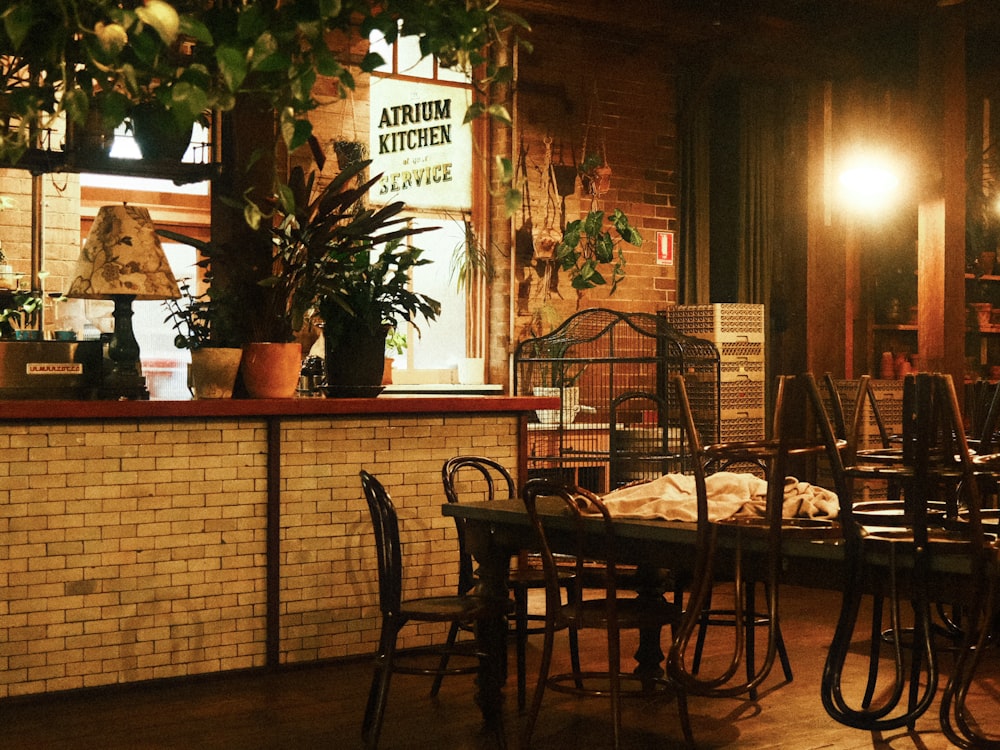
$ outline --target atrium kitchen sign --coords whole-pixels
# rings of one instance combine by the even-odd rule
[[[472,134],[470,125],[462,125],[470,94],[463,88],[375,77],[371,87],[371,175],[383,174],[370,196],[378,204],[402,199],[409,207],[471,209]]]

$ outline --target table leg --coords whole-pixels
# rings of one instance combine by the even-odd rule
[[[478,649],[487,656],[481,659],[477,681],[476,701],[483,715],[484,729],[496,735],[501,749],[506,747],[503,719],[504,685],[506,679],[508,623],[502,609],[498,608],[498,615],[477,622],[476,633]],[[471,541],[470,548],[480,551],[474,554],[478,563],[478,594],[507,603],[509,599],[506,581],[508,576],[509,556],[487,538]],[[467,530],[470,535],[477,533],[471,527]]]
[[[642,679],[644,691],[654,689],[654,681],[663,676],[664,672],[662,665],[665,659],[661,646],[661,628],[642,628],[639,633],[639,644],[634,656],[637,663],[634,673]],[[642,567],[636,571],[637,584],[635,589],[639,599],[649,600],[654,607],[665,593],[662,583],[662,570]]]

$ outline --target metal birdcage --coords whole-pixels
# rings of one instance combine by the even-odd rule
[[[679,333],[662,315],[643,313],[627,314],[605,309],[588,309],[574,314],[548,335],[522,341],[514,353],[514,384],[515,394],[560,396],[561,409],[539,410],[528,426],[528,476],[544,476],[576,484],[601,493],[629,483],[685,470],[687,460],[681,439],[679,407],[668,382],[673,374],[683,374],[702,442],[716,442],[719,431],[720,397],[720,354],[713,343]]]

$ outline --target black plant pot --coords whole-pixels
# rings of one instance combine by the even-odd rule
[[[186,152],[191,140],[193,129],[193,123],[185,126],[180,125],[169,111],[157,104],[140,104],[133,109],[131,115],[133,133],[143,159],[150,160],[161,160],[180,161]]]
[[[344,328],[335,340],[327,339],[325,343],[325,356],[327,387],[328,395],[341,396],[367,396],[374,395],[381,391],[385,352],[385,331],[374,333],[363,328]]]

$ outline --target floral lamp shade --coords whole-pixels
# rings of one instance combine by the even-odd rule
[[[100,395],[109,398],[146,399],[150,396],[141,371],[140,348],[132,329],[132,300],[158,300],[180,298],[180,292],[147,209],[124,204],[101,207],[80,255],[67,296],[77,298],[114,300],[115,330],[107,345],[107,355],[113,364],[111,373],[105,376]]]
[[[180,295],[177,283],[168,262],[148,210],[144,207],[122,204],[101,207],[81,252],[67,296],[75,298],[98,299],[111,299],[118,295],[126,295],[139,300],[178,299]]]

